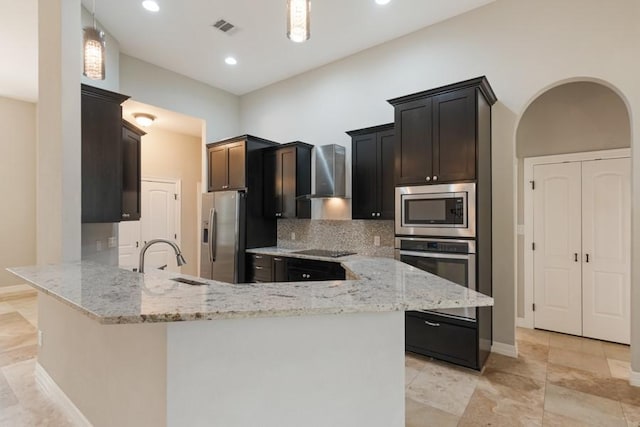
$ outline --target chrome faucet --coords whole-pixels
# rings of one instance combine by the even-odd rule
[[[169,240],[163,239],[153,239],[145,244],[140,250],[139,265],[138,269],[139,273],[144,273],[144,260],[145,254],[148,248],[152,245],[158,243],[165,243],[171,246],[174,250],[176,254],[177,265],[181,266],[187,263],[181,253],[179,246],[175,243]]]

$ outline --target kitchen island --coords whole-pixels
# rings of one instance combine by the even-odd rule
[[[163,271],[151,271],[144,275],[103,265],[84,263],[14,268],[10,271],[32,284],[39,292],[39,322],[42,338],[36,375],[42,383],[58,386],[93,426],[251,426],[404,426],[404,311],[493,305],[493,299],[392,259],[355,257],[342,260],[349,281],[237,284],[208,281],[199,286],[176,282],[174,278],[198,279]]]

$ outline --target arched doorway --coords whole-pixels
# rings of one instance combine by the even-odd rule
[[[525,207],[525,196],[533,193],[528,193],[530,177],[525,175],[532,170],[525,168],[525,158],[546,158],[541,156],[562,155],[554,158],[558,163],[572,159],[589,159],[589,156],[575,153],[595,152],[608,153],[601,150],[615,150],[606,155],[613,157],[630,156],[630,144],[631,138],[629,114],[624,101],[615,91],[600,82],[590,81],[573,81],[558,84],[542,93],[531,102],[523,114],[517,128],[516,137],[516,154],[518,162],[517,203],[518,234],[517,239],[517,309],[518,323],[522,326],[533,327],[532,287],[532,264],[527,262],[533,258],[532,240],[525,239],[525,232],[531,232],[531,217],[527,218]]]

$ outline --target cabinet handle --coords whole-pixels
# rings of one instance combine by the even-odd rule
[[[380,217],[381,214],[379,213],[377,213],[377,217]]]
[[[259,255],[254,255],[255,259],[262,259],[263,257]]]
[[[122,215],[123,218],[129,218],[130,216],[130,214],[124,213]]]
[[[586,262],[589,263],[589,254],[586,254]]]
[[[438,177],[437,176],[433,176],[433,181],[437,181],[438,179]]]
[[[274,261],[282,261],[282,258],[273,258]]]
[[[371,216],[374,217],[377,215],[374,213],[372,213]]]
[[[431,181],[431,177],[426,177],[426,181],[428,182]]]
[[[139,242],[137,240],[136,242],[136,248],[140,247],[139,246]]]
[[[574,262],[578,262],[578,253],[574,253]]]
[[[425,320],[425,324],[427,324],[429,326],[436,327],[440,327],[440,324],[439,323],[435,323],[428,321]]]
[[[255,266],[255,269],[257,270],[261,270],[264,268],[260,266]]]

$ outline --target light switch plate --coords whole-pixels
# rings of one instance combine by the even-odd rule
[[[291,232],[291,240],[296,240],[296,236],[295,232]]]
[[[374,246],[380,246],[380,236],[374,236]]]
[[[109,237],[108,240],[108,244],[107,242],[108,248],[113,248],[117,247],[117,238],[115,237]]]

